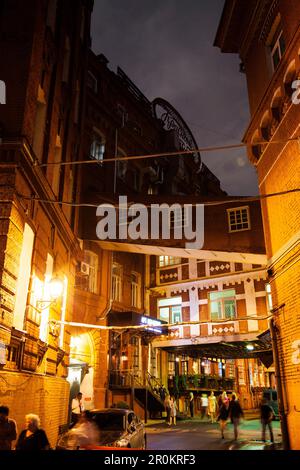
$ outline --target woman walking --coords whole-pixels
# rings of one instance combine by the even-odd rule
[[[171,424],[177,425],[176,424],[177,406],[176,402],[175,397],[172,397],[170,401],[170,408],[171,410],[170,414],[171,418]]]
[[[233,392],[232,397],[229,406],[229,416],[234,427],[234,439],[237,440],[238,436],[238,429],[240,422],[240,420],[244,415],[243,411],[237,399],[237,397]]]
[[[223,440],[224,438],[224,431],[227,423],[229,412],[229,400],[225,391],[224,393],[223,391],[222,396],[220,402],[219,414],[218,419],[220,423],[221,436]]]
[[[216,422],[216,421],[217,401],[213,391],[211,391],[211,393],[209,397],[208,398],[208,415],[210,416],[212,424]]]
[[[165,399],[164,404],[166,412],[166,422],[169,426],[171,423],[171,404],[170,395],[167,395]]]
[[[34,414],[29,414],[25,416],[26,424],[26,428],[20,434],[17,441],[16,446],[16,450],[32,451],[49,450],[50,446],[48,439],[44,430],[40,428],[40,417]]]

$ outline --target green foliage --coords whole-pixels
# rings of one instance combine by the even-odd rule
[[[129,409],[130,409],[130,408],[127,402],[123,401],[118,401],[120,402],[117,402],[115,406],[117,407],[115,408]]]

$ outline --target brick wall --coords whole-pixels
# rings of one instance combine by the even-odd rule
[[[69,385],[67,381],[61,378],[21,373],[15,373],[4,371],[0,371],[1,390],[0,395],[0,402],[10,407],[10,417],[16,420],[19,434],[25,427],[25,415],[31,413],[37,414],[41,420],[41,427],[45,430],[51,445],[54,447],[57,441],[59,426],[67,423],[68,415],[69,389]]]

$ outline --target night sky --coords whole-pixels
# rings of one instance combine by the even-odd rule
[[[223,6],[225,0],[95,0],[92,22],[92,48],[96,54],[103,53],[109,61],[108,65],[113,71],[119,65],[150,101],[157,97],[162,97],[171,103],[182,116],[192,131],[199,147],[231,144],[240,142],[249,122],[249,110],[247,97],[246,76],[239,72],[239,58],[235,55],[221,53],[213,44]],[[202,153],[202,159],[221,181],[221,187],[231,195],[249,195],[258,194],[255,169],[248,163],[245,149]]]

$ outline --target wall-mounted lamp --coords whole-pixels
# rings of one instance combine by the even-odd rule
[[[56,277],[55,277],[50,280],[48,284],[48,288],[50,299],[48,300],[37,300],[36,303],[39,310],[42,310],[48,308],[50,304],[55,302],[62,296],[64,288],[64,284],[63,281]]]
[[[51,299],[53,299],[53,301],[57,300],[62,295],[64,287],[63,281],[56,277],[53,277],[49,283],[49,291]]]
[[[254,350],[254,346],[251,344],[247,344],[246,347],[247,350],[250,351]]]

